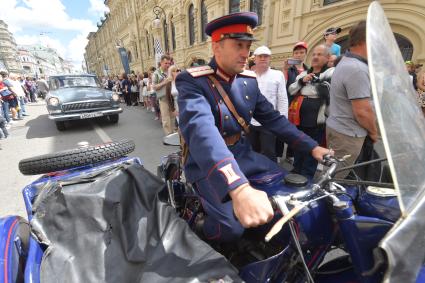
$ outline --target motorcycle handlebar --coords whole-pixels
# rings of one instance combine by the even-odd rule
[[[268,198],[272,206],[273,210],[281,210],[278,202],[283,201],[285,202],[290,200],[301,201],[301,202],[308,201],[308,198],[316,191],[322,188],[334,175],[336,171],[339,161],[338,159],[330,155],[325,155],[323,158],[323,164],[329,167],[320,177],[317,182],[313,184],[311,189],[303,190],[286,196],[278,195]]]
[[[321,176],[318,181],[314,184],[311,189],[297,192],[290,195],[283,196],[281,195],[276,195],[269,198],[269,200],[274,211],[281,211],[284,216],[274,224],[271,230],[267,234],[265,238],[267,242],[272,238],[282,229],[283,225],[306,207],[307,207],[310,202],[315,201],[322,198],[331,197],[334,201],[338,200],[335,195],[326,191],[323,192],[323,195],[314,199],[309,198],[316,191],[320,189],[332,178],[335,173],[339,160],[332,156],[328,155],[323,157],[323,161],[324,165],[329,167]],[[287,202],[290,200],[296,200],[292,204],[292,209],[288,210]]]
[[[319,189],[330,179],[334,176],[339,160],[336,158],[330,155],[325,155],[322,162],[325,166],[329,167],[320,177],[317,182],[313,185],[313,190],[315,189]]]

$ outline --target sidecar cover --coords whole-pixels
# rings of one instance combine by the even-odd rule
[[[46,247],[41,264],[40,282],[204,282],[214,282],[221,279],[225,282],[241,282],[234,267],[222,256],[201,240],[192,232],[184,220],[178,217],[173,208],[158,200],[157,194],[163,187],[163,183],[139,164],[123,164],[91,175],[82,175],[61,181],[48,182],[41,187],[33,205],[32,232],[38,241]]]

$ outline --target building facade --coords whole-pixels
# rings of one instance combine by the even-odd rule
[[[59,55],[55,49],[45,46],[41,44],[35,44],[33,45],[27,45],[19,46],[20,57],[21,63],[23,67],[23,71],[26,72],[31,69],[33,75],[37,77],[41,75],[67,74],[71,73],[73,68],[72,62],[64,59]],[[30,65],[33,64],[33,67]]]
[[[18,73],[22,71],[22,67],[20,63],[18,54],[17,45],[13,36],[8,29],[8,25],[4,21],[0,20],[0,60],[2,64],[9,72],[13,72]]]
[[[20,60],[22,67],[22,73],[26,76],[33,76],[35,77],[39,73],[37,61],[37,58],[31,53],[29,51],[22,47],[18,47],[18,52]]]
[[[175,63],[182,67],[189,67],[194,57],[201,63],[209,61],[212,53],[208,38],[203,31],[208,21],[231,12],[244,11],[255,11],[259,16],[260,25],[255,29],[255,35],[259,41],[253,43],[252,50],[261,45],[267,45],[273,51],[272,66],[280,67],[284,59],[291,56],[292,46],[299,40],[306,41],[311,48],[323,42],[323,32],[330,27],[341,27],[342,31],[337,41],[344,47],[346,46],[349,29],[360,20],[365,20],[370,0],[272,0],[268,1],[254,0],[160,0],[153,1],[139,0],[105,0],[105,4],[109,7],[110,11],[98,24],[98,30],[88,35],[88,44],[86,48],[85,58],[88,71],[100,75],[120,73],[124,70],[117,49],[122,46],[127,52],[130,64],[130,69],[136,72],[145,71],[151,66],[156,66],[155,57],[156,39],[159,43],[163,52],[172,55]],[[382,0],[381,3],[385,11],[404,58],[425,64],[425,1],[417,0],[402,1],[394,0]]]

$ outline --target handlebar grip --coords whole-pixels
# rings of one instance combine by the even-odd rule
[[[335,157],[330,154],[326,154],[322,157],[322,161],[321,163],[326,166],[329,167],[333,164],[337,163],[338,161]]]

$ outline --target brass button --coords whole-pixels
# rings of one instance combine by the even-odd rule
[[[226,114],[224,117],[225,120],[228,120],[229,118],[228,114],[227,116]]]
[[[220,99],[219,102],[221,104],[223,104],[223,100]]]
[[[244,97],[247,98],[245,99],[249,100],[249,96],[248,95]]]
[[[254,115],[253,114],[253,111],[251,109],[249,112],[250,116]]]

